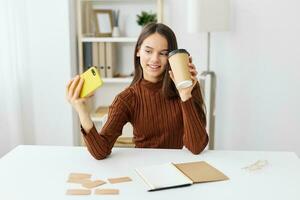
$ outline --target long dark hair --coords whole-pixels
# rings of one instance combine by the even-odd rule
[[[137,56],[137,53],[141,47],[144,40],[149,36],[155,33],[157,33],[164,37],[167,41],[168,45],[168,51],[170,52],[173,50],[178,49],[177,40],[175,35],[171,28],[161,23],[148,23],[143,29],[138,38],[137,42],[135,46],[134,57],[134,67],[135,67],[133,80],[131,83],[132,86],[143,78],[143,74],[142,67],[140,63],[140,57]],[[169,62],[167,62],[166,69],[163,74],[163,79],[162,92],[165,97],[169,99],[174,98],[178,98],[179,96],[178,91],[174,83],[170,77],[168,72],[170,68]],[[201,113],[201,117],[206,123],[205,116],[205,108],[200,88],[199,83],[197,83],[192,92],[192,96],[196,100],[194,101],[198,111]]]

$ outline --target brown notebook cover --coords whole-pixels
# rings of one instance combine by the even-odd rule
[[[182,163],[174,164],[179,170],[195,183],[209,182],[216,181],[228,180],[229,178],[224,174],[223,173],[207,163],[208,162],[202,161],[198,161],[200,162],[194,162]]]

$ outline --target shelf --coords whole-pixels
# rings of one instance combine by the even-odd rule
[[[133,79],[133,77],[127,77],[125,78],[104,78],[102,79],[104,83],[131,83]]]
[[[137,41],[137,37],[83,37],[81,40],[81,42],[124,42],[124,43],[128,42],[133,43]]]

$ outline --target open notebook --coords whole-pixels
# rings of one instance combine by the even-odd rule
[[[226,180],[229,178],[221,172],[204,161],[199,162],[179,163],[178,164],[170,163],[149,166],[141,168],[136,169],[136,171],[146,184],[148,188],[148,191],[152,191],[171,188],[191,185],[195,183],[199,183],[206,182]]]

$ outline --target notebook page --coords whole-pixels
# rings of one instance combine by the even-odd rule
[[[171,163],[165,163],[167,164],[154,165],[136,169],[136,171],[141,177],[147,185],[149,191],[153,190],[166,188],[180,186],[187,185],[191,185],[193,182],[188,178],[179,170]]]

